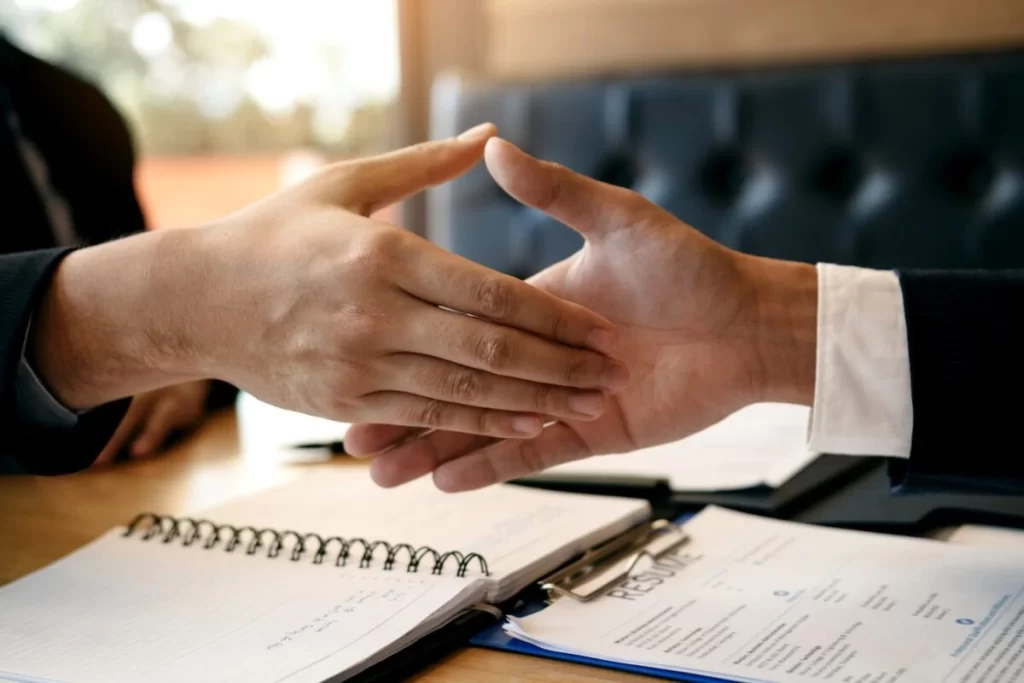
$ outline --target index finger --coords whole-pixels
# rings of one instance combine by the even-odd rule
[[[496,272],[424,241],[425,248],[412,250],[405,261],[406,266],[395,273],[396,283],[406,292],[427,302],[525,331],[572,346],[591,349],[606,354],[612,354],[619,343],[616,328],[610,321],[586,308],[559,298],[511,276]]]
[[[338,164],[334,170],[336,175],[330,177],[332,184],[331,192],[338,203],[349,209],[366,216],[428,188],[447,182],[465,173],[482,158],[485,142],[497,132],[493,124],[485,123],[468,130],[457,137],[425,142],[383,154]]]

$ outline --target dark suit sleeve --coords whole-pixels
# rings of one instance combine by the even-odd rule
[[[0,358],[2,362],[2,376],[0,380],[0,422],[3,437],[0,441],[0,454],[11,466],[7,469],[28,474],[60,474],[78,471],[90,465],[118,426],[128,404],[127,399],[102,406],[79,417],[74,428],[61,430],[47,429],[19,420],[15,397],[17,369],[22,357],[24,339],[31,314],[44,294],[57,264],[69,252],[65,248],[39,251],[0,255]]]
[[[1024,280],[1024,271],[908,271],[899,273],[906,318],[913,410],[913,432],[910,459],[891,461],[890,472],[896,492],[938,491],[1024,494],[1024,458],[1019,447],[1024,419]]]

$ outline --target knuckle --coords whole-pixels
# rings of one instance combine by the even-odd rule
[[[399,252],[401,245],[403,236],[398,230],[390,228],[377,226],[367,237],[367,249],[371,254],[375,256],[377,261],[388,263],[392,262]]]
[[[655,209],[651,202],[638,192],[624,188],[616,188],[620,193],[618,204],[618,212],[613,212],[613,217],[619,222],[626,224],[639,224],[644,223],[650,219]]]
[[[480,281],[476,288],[475,299],[482,314],[492,319],[503,320],[515,315],[518,302],[509,285],[498,278],[490,277]]]
[[[496,427],[493,412],[486,410],[478,410],[476,417],[476,428],[478,433],[483,434],[489,434],[494,432]]]
[[[518,443],[517,448],[519,455],[519,459],[523,465],[524,471],[531,472],[536,472],[545,469],[543,456],[532,440],[527,440]]]
[[[458,369],[450,372],[447,381],[448,392],[457,402],[469,404],[478,401],[483,392],[483,379],[480,373],[469,369]]]
[[[385,321],[375,312],[369,311],[359,307],[351,307],[340,312],[337,317],[336,324],[338,334],[337,345],[340,350],[347,354],[362,352],[379,346],[381,338],[386,338]]]
[[[548,385],[540,384],[534,390],[534,394],[533,401],[534,407],[538,409],[542,412],[550,412],[551,404],[553,401],[553,388]]]
[[[330,393],[325,401],[325,409],[326,417],[333,419],[340,419],[350,417],[353,406],[351,398],[346,391],[338,390]]]
[[[442,401],[434,399],[427,399],[416,411],[413,421],[423,426],[430,427],[438,427],[442,425],[446,416],[447,410],[446,405]]]
[[[505,368],[510,364],[512,357],[512,352],[511,347],[507,339],[501,336],[487,336],[480,339],[476,346],[476,356],[483,367],[494,370],[499,370]]]
[[[586,356],[582,354],[573,354],[563,369],[563,378],[566,383],[571,385],[579,382],[585,379],[587,375],[589,364]]]
[[[560,311],[555,314],[552,322],[551,339],[561,340],[568,339],[571,331],[572,324],[565,312]]]
[[[564,189],[565,176],[570,172],[568,168],[561,164],[553,162],[547,162],[550,180],[545,189],[542,196],[538,198],[536,205],[539,210],[545,211],[555,206],[559,201]]]

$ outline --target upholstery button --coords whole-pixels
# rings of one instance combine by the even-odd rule
[[[721,149],[710,156],[699,172],[699,182],[703,193],[713,200],[724,204],[734,201],[741,194],[743,186],[747,182],[749,174],[745,161],[738,151],[730,149]]]
[[[865,170],[863,165],[852,150],[837,148],[826,151],[819,163],[812,167],[810,179],[810,187],[817,193],[834,200],[845,201],[854,196],[865,175]]]
[[[959,198],[971,201],[979,201],[985,196],[995,177],[995,169],[988,157],[978,150],[971,149],[962,151],[952,156],[944,163],[939,165],[938,174],[938,181],[943,190]]]
[[[639,175],[638,166],[632,157],[622,154],[618,154],[606,159],[599,164],[593,177],[603,182],[625,188],[631,189],[635,187]]]

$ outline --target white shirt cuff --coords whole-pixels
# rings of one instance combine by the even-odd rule
[[[808,439],[810,449],[816,452],[840,454],[909,457],[913,423],[909,360],[903,301],[898,278],[894,272],[874,270],[829,264],[818,264],[817,354],[815,392]]]

